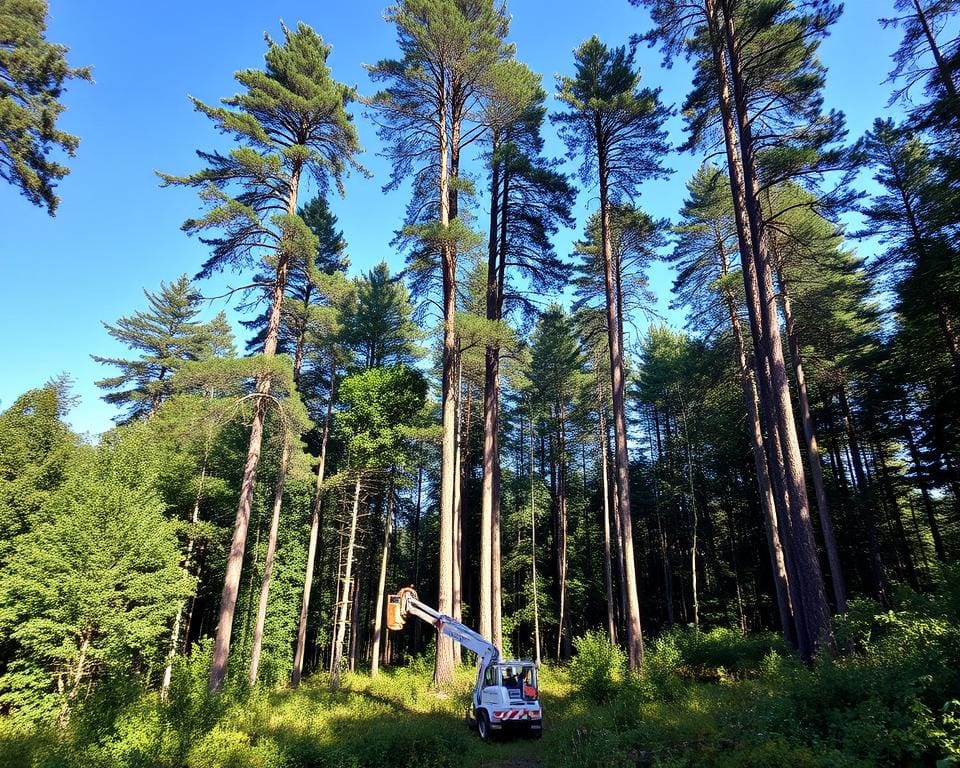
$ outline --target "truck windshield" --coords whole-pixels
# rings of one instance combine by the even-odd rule
[[[537,699],[537,671],[535,666],[531,664],[507,665],[500,668],[502,685],[508,689],[518,690],[525,699]]]

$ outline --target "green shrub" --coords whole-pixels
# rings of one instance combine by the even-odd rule
[[[272,739],[260,738],[254,742],[248,733],[232,730],[222,730],[218,728],[203,737],[189,752],[186,764],[187,768],[284,768],[284,757],[279,747]]]
[[[626,658],[624,652],[617,646],[610,643],[606,635],[600,631],[592,630],[574,640],[576,655],[571,664],[571,678],[578,689],[591,700],[599,703],[608,700],[623,679]]]

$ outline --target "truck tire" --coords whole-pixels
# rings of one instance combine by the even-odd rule
[[[486,742],[489,742],[493,740],[493,736],[488,713],[482,709],[477,711],[476,715],[478,732],[481,739]]]

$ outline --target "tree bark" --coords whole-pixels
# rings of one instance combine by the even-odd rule
[[[601,488],[603,496],[602,512],[603,516],[604,556],[604,579],[607,608],[607,620],[608,638],[611,644],[617,644],[615,612],[612,584],[612,573],[609,486],[609,474],[607,456],[605,410],[602,382],[598,368],[597,373],[598,438],[598,446],[601,462]]]
[[[693,477],[692,452],[689,437],[686,408],[678,390],[677,394],[680,405],[687,459],[687,470],[690,499],[692,523],[691,568],[691,589],[694,624],[695,630],[699,632],[699,601],[697,568],[698,528],[698,519]]]
[[[843,614],[847,613],[847,601],[845,580],[832,524],[832,517],[828,505],[816,432],[810,405],[797,329],[792,307],[789,287],[785,278],[782,265],[778,269],[782,305],[786,324],[789,348],[796,380],[811,477],[817,503],[818,514],[827,555],[837,612]]]
[[[796,593],[803,596],[802,602],[794,598],[794,608],[801,654],[807,660],[820,646],[833,647],[832,628],[812,526],[787,374],[783,355],[770,261],[763,228],[763,218],[757,195],[759,186],[755,162],[751,120],[747,108],[748,100],[740,55],[741,49],[734,23],[734,16],[727,1],[723,15],[723,38],[730,63],[729,72],[720,72],[724,90],[728,73],[733,90],[739,144],[733,142],[733,148],[739,150],[740,165],[731,168],[732,175],[742,171],[742,185],[734,190],[735,209],[744,204],[749,233],[750,250],[743,254],[745,284],[757,357],[761,409],[768,409],[772,424],[776,424],[782,458],[782,471],[790,519],[791,556],[796,562]],[[726,67],[722,51],[717,61]],[[754,269],[746,268],[751,261]]]
[[[318,537],[321,524],[321,512],[327,448],[336,389],[336,369],[335,354],[331,350],[330,381],[327,404],[322,432],[320,455],[311,507],[311,519],[304,584],[291,679],[291,685],[295,688],[299,685],[302,675],[308,618]]]
[[[536,543],[535,477],[535,437],[532,422],[530,432],[531,438],[530,461],[530,515],[531,537],[531,571],[534,620],[534,640],[535,644],[534,655],[534,661],[539,666],[541,662],[541,648],[536,561],[537,554]]]
[[[481,500],[480,545],[479,626],[479,633],[488,639],[492,639],[492,534],[495,481],[495,473],[499,464],[498,448],[497,397],[496,391],[499,359],[498,348],[488,345],[485,350],[484,373],[483,474]],[[497,320],[499,262],[498,255],[498,238],[500,175],[500,163],[494,159],[491,170],[491,186],[486,291],[486,319]],[[494,156],[499,145],[499,132],[494,128],[492,138],[492,153]]]
[[[559,538],[558,545],[559,611],[559,619],[557,645],[557,658],[569,658],[571,653],[570,647],[571,643],[569,630],[570,622],[567,601],[568,545],[568,515],[566,449],[564,414],[562,406],[557,404],[558,433],[557,438],[557,525]]]
[[[219,615],[207,688],[213,693],[222,690],[226,675],[233,621],[240,581],[250,513],[252,506],[263,436],[264,419],[272,382],[269,373],[256,377],[256,397],[233,534],[227,562],[224,584],[221,595]],[[281,313],[290,264],[290,256],[282,247],[278,253],[270,312],[264,341],[263,356],[268,358],[275,356],[281,317]],[[301,168],[297,163],[291,173],[287,209],[287,215],[295,216]]]
[[[254,629],[249,676],[249,683],[251,687],[257,683],[262,647],[262,641],[277,543],[284,486],[290,460],[290,436],[285,434],[284,438],[279,472],[274,494],[271,522],[259,597],[257,615]]]
[[[494,380],[495,438],[494,448],[497,459],[494,463],[493,476],[491,551],[491,610],[492,640],[498,649],[503,647],[502,605],[502,582],[501,529],[502,510],[501,495],[501,471],[499,459],[500,393],[499,368],[500,349],[496,348],[496,367]],[[510,176],[505,167],[501,184],[500,224],[497,275],[497,299],[496,316],[498,320],[502,318],[507,254],[507,214],[509,203]]]
[[[375,677],[379,672],[381,638],[384,603],[385,586],[388,563],[393,512],[393,482],[392,475],[388,483],[386,516],[377,594],[375,607],[373,645],[371,664],[371,676]]]
[[[643,643],[635,559],[634,555],[627,436],[625,406],[625,379],[615,285],[610,227],[610,208],[605,140],[598,112],[595,119],[595,137],[598,159],[598,173],[600,182],[601,236],[604,264],[604,278],[606,298],[608,342],[611,366],[611,384],[613,407],[617,486],[627,604],[625,617],[630,668],[635,671],[643,662]]]
[[[776,600],[784,639],[789,644],[796,643],[793,614],[787,571],[779,528],[776,504],[771,484],[763,441],[763,435],[759,412],[757,389],[751,366],[749,365],[736,300],[731,290],[724,289],[724,299],[730,319],[735,342],[737,366],[750,430],[751,446],[760,502],[764,520]],[[726,276],[729,270],[721,237],[716,236],[720,257],[721,275]]]
[[[340,600],[339,615],[331,660],[331,687],[336,691],[340,686],[340,672],[346,629],[347,617],[350,605],[350,595],[352,576],[353,555],[356,539],[361,483],[361,476],[359,470],[355,479],[352,510]],[[354,592],[353,599],[358,599]]]
[[[456,402],[456,361],[458,348],[455,322],[456,308],[456,248],[445,238],[441,245],[441,265],[443,288],[442,411],[442,431],[439,536],[438,591],[437,609],[440,613],[449,615],[452,611],[454,540],[454,496],[455,476],[458,471],[456,460],[457,425]],[[449,139],[447,133],[447,99],[444,94],[440,99],[438,113],[441,118],[438,123],[439,167],[438,189],[441,226],[446,230],[450,223]],[[454,672],[453,640],[437,632],[434,683],[442,686],[452,681]]]

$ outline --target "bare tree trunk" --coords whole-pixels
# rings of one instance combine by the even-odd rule
[[[456,363],[458,348],[455,319],[456,313],[456,249],[450,241],[444,240],[441,246],[441,265],[443,288],[442,412],[441,482],[440,495],[438,586],[437,608],[440,613],[449,615],[452,611],[454,544],[454,526],[455,480],[458,469],[456,458],[457,424],[456,402],[457,388]],[[441,227],[448,228],[451,219],[450,202],[449,154],[450,146],[447,128],[448,101],[443,83],[438,112],[438,163],[439,167],[438,190]],[[452,681],[454,672],[453,640],[437,632],[434,683],[443,686]]]
[[[692,453],[689,436],[686,408],[678,388],[677,395],[681,410],[681,414],[687,458],[687,471],[689,488],[692,523],[691,570],[691,587],[694,624],[695,630],[699,632],[699,602],[697,564],[698,534],[698,521],[693,476]]]
[[[734,310],[734,331],[737,342],[738,364],[750,428],[751,445],[758,486],[758,494],[763,512],[775,593],[784,640],[789,644],[796,644],[792,603],[777,511],[777,506],[769,476],[758,407],[756,387],[752,371],[747,365],[745,349],[738,319]]]
[[[604,553],[604,580],[607,605],[607,620],[608,638],[611,644],[617,643],[614,602],[612,584],[612,570],[608,465],[605,435],[606,431],[605,416],[605,405],[603,397],[602,384],[598,368],[597,375],[597,396],[599,421],[598,426],[598,445],[601,461],[601,485],[603,497],[602,513],[603,517]]]
[[[255,403],[242,479],[237,511],[220,602],[219,618],[213,649],[208,685],[210,692],[222,691],[226,674],[236,601],[238,595],[250,513],[252,507],[263,436],[264,419],[272,382],[269,373],[257,377]],[[282,305],[287,283],[290,256],[281,248],[278,257],[263,351],[263,357],[273,357],[276,352]],[[287,210],[288,215],[295,215],[301,167],[297,164],[291,174]]]
[[[459,437],[457,458],[458,470],[455,492],[454,550],[453,593],[453,611],[452,616],[457,622],[462,622],[462,602],[463,580],[462,567],[464,491],[467,481],[469,454],[469,444],[472,421],[472,402],[473,388],[468,379],[466,387],[466,403],[459,408],[458,423],[462,424]],[[459,665],[462,661],[462,646],[457,642],[453,647],[455,663]],[[459,363],[460,373],[459,379],[463,380],[462,359]],[[462,391],[462,385],[458,385],[458,390]]]
[[[559,619],[557,643],[557,658],[570,658],[569,618],[566,598],[567,594],[568,549],[568,519],[566,477],[566,447],[563,409],[558,405],[557,410],[559,435],[557,443],[558,447],[557,461],[558,465],[557,497],[558,529],[559,536],[558,549],[559,560],[558,564],[559,594]]]
[[[772,467],[781,472],[789,503],[791,558],[797,560],[795,571],[799,581],[791,580],[791,586],[804,600],[793,600],[800,654],[806,659],[822,644],[833,648],[832,629],[812,527],[787,375],[783,355],[769,258],[764,237],[762,214],[757,197],[758,184],[755,163],[751,121],[747,111],[748,100],[740,56],[741,50],[734,24],[734,14],[725,3],[723,18],[723,38],[730,61],[729,73],[722,49],[717,57],[724,124],[729,156],[730,150],[739,151],[740,163],[730,163],[735,212],[742,207],[746,214],[746,222],[738,214],[738,231],[744,222],[748,224],[750,251],[742,251],[743,271],[758,362],[758,377],[761,410],[769,411],[770,425],[776,424],[783,464]],[[740,142],[736,142],[736,134],[727,130],[730,105],[727,78],[733,89]],[[708,8],[713,5],[713,0],[706,0]]]
[[[189,619],[184,627],[184,615],[191,607],[196,595],[196,589],[189,603],[185,600],[177,613],[171,633],[170,648],[161,686],[161,699],[166,701],[171,682],[173,662],[180,644],[181,631],[185,636],[189,631]],[[210,447],[210,436],[208,432],[197,492],[194,502],[190,520],[191,525],[195,526],[199,520],[199,510],[204,491]],[[190,576],[196,542],[192,533],[188,534],[186,551],[181,568],[186,576]]]
[[[279,472],[274,494],[271,523],[259,597],[258,608],[254,630],[249,675],[249,683],[253,687],[257,681],[262,649],[262,641],[273,568],[277,544],[279,524],[285,480],[290,460],[290,435],[285,434],[284,438]]]
[[[358,470],[355,482],[352,510],[349,533],[341,592],[339,615],[331,660],[331,687],[336,691],[340,686],[340,672],[349,606],[354,548],[356,539],[361,483],[361,475]],[[357,600],[356,593],[352,599]]]
[[[365,568],[359,567],[354,579],[353,594],[351,605],[350,632],[350,637],[348,657],[348,668],[351,673],[355,672],[356,660],[360,631],[361,633],[362,628],[360,620],[361,592],[361,587],[364,582]],[[363,546],[359,545],[362,553]]]
[[[622,638],[626,632],[627,610],[626,581],[624,567],[622,522],[619,510],[620,508],[616,474],[614,469],[613,485],[611,489],[612,513],[614,524],[614,539],[616,552],[615,556],[618,576],[619,610],[620,623],[618,625],[618,635]],[[609,434],[605,434],[605,444],[609,450]],[[614,466],[616,461],[614,456]]]
[[[665,593],[665,600],[668,625],[672,627],[675,623],[675,615],[672,568],[666,529],[663,523],[660,505],[660,485],[659,468],[663,455],[658,411],[655,404],[652,408],[653,425],[656,444],[656,461],[654,465],[654,500],[657,528],[658,546],[660,551]],[[651,437],[651,450],[653,450],[652,439]]]
[[[417,494],[414,524],[414,584],[419,584],[420,570],[420,544],[423,489],[423,465],[422,460],[418,463],[417,480]],[[421,646],[421,622],[415,622],[413,630],[413,652],[418,652]]]
[[[880,481],[889,506],[889,514],[892,519],[895,538],[899,546],[901,557],[906,573],[907,580],[915,590],[920,590],[919,580],[897,497],[887,464],[886,455],[882,444],[877,440],[874,445],[873,452],[875,468],[880,477]]]
[[[66,693],[66,697],[60,711],[57,722],[61,728],[65,728],[69,719],[70,710],[77,696],[86,670],[87,656],[91,642],[92,634],[92,629],[86,628],[81,633],[81,644],[79,650],[79,656],[75,668],[72,672],[68,691],[61,684],[61,692]]]
[[[530,514],[531,536],[531,570],[534,620],[534,635],[535,647],[534,660],[538,667],[541,662],[541,647],[536,560],[537,553],[536,544],[535,476],[534,472],[535,464],[535,435],[531,422],[530,479]]]
[[[487,345],[485,352],[484,379],[484,432],[482,466],[483,470],[480,533],[479,633],[488,639],[492,639],[492,533],[495,484],[494,472],[499,462],[497,446],[498,434],[496,391],[499,359],[499,348]],[[500,162],[494,161],[491,170],[491,197],[489,229],[486,293],[486,319],[497,320],[499,263],[498,250],[499,197],[500,187]],[[494,153],[499,145],[499,132],[494,128],[492,138],[492,150]]]
[[[378,584],[377,596],[375,606],[373,645],[371,664],[371,676],[375,677],[379,670],[382,623],[384,608],[384,596],[390,544],[390,537],[392,532],[393,502],[394,491],[392,474],[388,483],[386,517],[384,528],[384,535]]]
[[[837,545],[833,530],[832,518],[828,505],[817,438],[809,400],[796,324],[792,309],[789,287],[785,279],[782,264],[778,269],[781,298],[787,330],[789,348],[798,389],[799,401],[812,483],[815,491],[819,518],[829,565],[837,612],[843,614],[847,613],[847,600],[845,582]]]
[[[643,663],[643,642],[633,541],[631,502],[629,478],[629,460],[625,408],[625,379],[616,296],[610,228],[610,204],[608,194],[608,173],[605,140],[597,114],[595,136],[600,184],[601,234],[604,262],[604,276],[607,310],[606,314],[611,368],[611,385],[613,405],[616,470],[625,582],[627,636],[630,668],[635,671]]]
[[[501,495],[501,472],[499,458],[500,393],[499,370],[499,349],[496,349],[497,365],[494,378],[495,432],[495,449],[497,457],[493,469],[493,480],[491,550],[491,611],[492,641],[498,649],[503,647],[502,608],[501,525],[502,512]],[[501,319],[506,269],[507,239],[507,213],[509,202],[510,177],[505,168],[502,180],[501,200],[500,239],[498,255],[497,296],[498,304],[496,310],[497,320]]]
[[[462,621],[462,572],[461,568],[462,544],[462,489],[464,478],[464,450],[465,438],[463,432],[463,384],[462,359],[458,349],[457,372],[457,434],[455,455],[456,473],[454,480],[453,522],[452,520],[453,542],[451,608],[451,615],[455,621]],[[462,646],[458,643],[454,643],[452,649],[454,665],[462,664]]]
[[[323,494],[322,488],[324,480],[327,448],[336,389],[336,365],[334,353],[331,349],[330,381],[328,398],[322,433],[320,455],[313,498],[311,508],[311,519],[304,584],[291,679],[291,685],[295,688],[299,685],[302,675],[309,610],[317,545],[321,521],[321,506]]]

